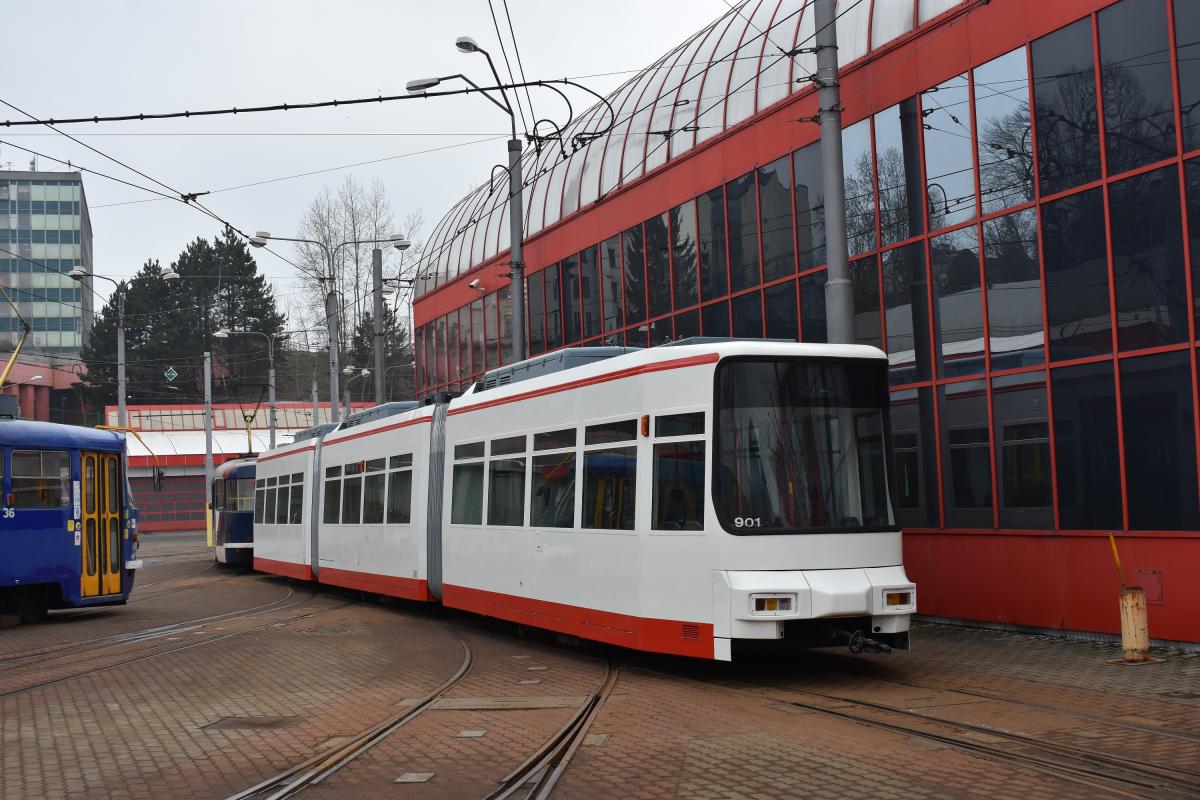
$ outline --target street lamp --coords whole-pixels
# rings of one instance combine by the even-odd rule
[[[117,366],[118,398],[118,426],[123,427],[127,426],[126,396],[125,333],[124,327],[125,311],[125,291],[122,284],[112,278],[84,270],[76,267],[65,274],[79,283],[86,277],[103,279],[112,283],[116,289],[118,304],[117,349],[118,362]],[[169,270],[160,276],[163,280],[172,281],[179,279],[180,275],[173,270]]]
[[[273,450],[276,445],[277,415],[276,404],[276,379],[274,355],[274,336],[264,332],[247,330],[237,331],[226,328],[221,328],[214,333],[215,338],[225,339],[235,334],[252,335],[262,336],[267,340],[269,369],[268,378],[269,406],[269,447]]]
[[[265,247],[269,241],[285,241],[315,245],[322,249],[327,258],[328,274],[325,278],[318,276],[319,283],[328,280],[332,283],[334,275],[334,254],[344,246],[390,242],[397,250],[402,251],[411,246],[410,241],[402,235],[395,234],[383,239],[352,240],[343,242],[331,248],[323,242],[317,240],[294,237],[275,236],[265,231],[256,231],[255,235],[249,238],[250,245],[257,248]],[[330,403],[332,422],[339,422],[337,411],[338,406],[339,336],[340,324],[336,290],[332,285],[325,298],[329,345]]]
[[[345,408],[346,417],[352,412],[352,403],[351,388],[352,384],[355,380],[368,377],[372,374],[370,369],[364,368],[360,369],[352,366],[348,366],[341,371],[349,377],[346,382],[345,393]]]

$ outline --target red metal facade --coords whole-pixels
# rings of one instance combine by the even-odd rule
[[[906,530],[905,563],[921,589],[922,613],[1048,628],[1116,632],[1116,577],[1106,535],[1115,530],[1130,579],[1154,584],[1150,634],[1161,639],[1200,641],[1200,501],[1196,307],[1192,250],[1200,244],[1200,139],[1195,133],[1200,78],[1188,64],[1200,57],[1200,16],[1188,0],[994,0],[963,4],[844,69],[842,79],[845,127],[864,137],[864,185],[851,184],[858,161],[848,165],[849,203],[860,202],[854,259],[860,340],[880,344],[893,358],[895,472],[906,485],[896,497]],[[532,352],[580,343],[651,344],[693,334],[818,338],[823,327],[822,261],[803,247],[814,216],[796,191],[806,149],[817,139],[815,94],[809,91],[781,101],[536,235],[526,243]],[[507,359],[503,342],[504,253],[416,300],[418,383],[425,390],[460,388]],[[781,163],[789,178],[791,252],[777,250],[778,187],[766,178]],[[985,109],[1000,95],[1023,105],[1028,122],[1011,128],[1007,145]],[[961,170],[933,171],[958,138],[971,148]],[[720,209],[720,236],[705,237],[701,202]],[[1024,246],[1031,273],[1014,278],[1011,250]],[[605,293],[607,258],[617,258],[615,291]],[[716,29],[696,50],[711,53],[724,35]],[[994,175],[1016,167],[1014,183],[996,184]],[[465,284],[477,277],[489,293],[484,298]],[[999,65],[1024,67],[998,81]],[[717,262],[724,273],[704,292]]]

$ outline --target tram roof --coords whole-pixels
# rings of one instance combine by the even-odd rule
[[[812,90],[804,77],[816,73],[816,55],[803,49],[812,47],[815,28],[813,0],[742,0],[606,96],[616,116],[610,131],[607,107],[599,103],[574,117],[562,133],[563,148],[571,148],[577,135],[592,140],[564,156],[556,142],[546,142],[539,152],[529,149],[523,154],[525,234],[528,238],[605,199],[614,192],[793,95]],[[417,294],[427,293],[509,249],[508,194],[487,180],[452,207],[433,229],[419,263]],[[841,70],[965,3],[961,0],[838,0],[836,25]],[[782,51],[795,48],[802,50],[789,59]]]
[[[47,448],[64,448],[120,452],[124,446],[124,435],[117,432],[55,423],[27,420],[2,420],[0,424],[0,445],[12,447]]]
[[[227,461],[217,466],[214,471],[214,477],[220,479],[254,478],[256,470],[256,458],[240,458]]]

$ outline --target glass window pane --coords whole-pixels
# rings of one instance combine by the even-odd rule
[[[277,505],[278,488],[270,488],[266,490],[267,494],[264,513],[264,520],[266,524],[275,524]],[[330,522],[337,523],[338,519],[335,516]],[[340,486],[340,481],[335,481]]]
[[[875,188],[872,165],[870,119],[865,119],[843,130],[843,159],[845,194],[847,239],[850,257],[875,249]]]
[[[575,468],[575,452],[535,456],[532,460],[530,487],[530,527],[574,528]]]
[[[698,234],[700,258],[701,297],[706,301],[724,296],[728,289],[725,213],[724,206],[724,187],[719,187],[697,198]]]
[[[729,304],[727,300],[705,306],[701,310],[702,335],[706,337],[726,337],[730,336],[729,311]]]
[[[798,269],[803,271],[825,264],[824,200],[823,195],[823,178],[820,141],[818,140],[793,153]]]
[[[524,452],[526,448],[526,438],[524,435],[508,437],[491,441],[491,456],[503,455],[507,455]]]
[[[621,237],[615,236],[602,243],[600,247],[602,278],[603,327],[605,334],[614,331],[623,326],[622,295]]]
[[[502,286],[497,293],[497,310],[496,319],[498,323],[498,330],[497,334],[500,353],[500,364],[509,364],[514,362],[514,353],[515,349],[512,339],[513,334],[512,319],[512,303],[511,286]],[[493,318],[489,316],[489,320]]]
[[[625,324],[630,325],[643,321],[645,317],[645,271],[643,230],[641,224],[622,233],[623,251]]]
[[[930,333],[924,247],[923,243],[915,243],[883,253],[882,271],[887,333],[887,350],[892,368],[891,379],[894,384],[932,378],[929,342]]]
[[[701,435],[704,433],[704,412],[691,412],[681,414],[663,415],[655,417],[655,437],[661,437]]]
[[[1061,527],[1065,529],[1106,530],[1120,529],[1123,523],[1122,514],[1113,369],[1110,361],[1051,370],[1051,380],[1056,460],[1056,473]]]
[[[567,429],[536,433],[534,435],[534,450],[545,450],[575,447],[577,439],[577,431],[574,427]],[[517,450],[509,452],[520,452],[524,450],[523,436],[521,442],[521,447]],[[498,454],[493,443],[493,454]]]
[[[758,169],[760,220],[762,236],[763,281],[772,281],[796,272],[794,237],[792,227],[792,167],[789,155]]]
[[[520,526],[524,524],[524,510],[525,458],[499,459],[489,461],[488,524],[500,526]]]
[[[1174,112],[1166,7],[1164,0],[1123,0],[1100,11],[1098,15],[1100,60],[1104,107],[1107,168],[1110,175],[1173,156],[1176,152]]]
[[[682,530],[701,531],[704,527],[705,482],[705,443],[701,441],[655,444],[654,453],[652,511],[652,528],[656,530]]]
[[[547,351],[552,351],[563,347],[563,333],[561,313],[561,264],[554,264],[542,271],[545,295],[545,301],[546,337],[545,342]]]
[[[448,314],[446,349],[448,364],[448,380],[452,383],[457,382],[462,375],[459,362],[460,340],[458,312],[454,311]]]
[[[23,509],[43,509],[66,508],[71,507],[71,462],[69,453],[49,451],[13,451],[11,455],[12,461],[12,507]],[[91,483],[95,483],[93,474]]]
[[[758,224],[758,216],[754,173],[748,173],[726,184],[727,219],[729,240],[730,290],[734,292],[760,284]]]
[[[413,457],[411,453],[407,454],[392,456],[389,460],[389,469],[395,469],[407,467],[411,467],[413,463]]]
[[[764,289],[764,304],[766,320],[766,338],[792,341],[797,341],[798,332],[797,327],[798,323],[796,289],[796,282],[792,280],[783,283]]]
[[[963,73],[920,95],[924,127],[925,178],[930,230],[936,230],[965,222],[975,217],[975,186],[973,160],[974,138],[971,129],[970,91],[967,76]]]
[[[359,477],[343,479],[341,518],[341,524],[359,524],[361,516],[362,498],[362,485],[363,479]]]
[[[668,214],[664,213],[647,220],[644,224],[646,248],[646,278],[648,287],[649,309],[649,317],[654,318],[671,312],[670,242],[668,224]]]
[[[637,420],[633,419],[613,422],[602,423],[586,426],[584,445],[595,445],[613,443],[632,440],[636,440],[637,430]]]
[[[291,488],[289,507],[289,524],[301,524],[303,517],[303,506],[304,488],[302,484],[293,484]]]
[[[564,329],[564,343],[569,345],[577,342],[581,339],[579,262],[577,254],[563,260],[561,267],[561,286],[562,310]]]
[[[385,488],[386,475],[382,473],[377,473],[366,476],[364,483],[364,490],[362,524],[381,524],[384,520]]]
[[[1103,199],[1099,188],[1087,191],[1043,205],[1043,223],[1046,288],[1051,360],[1064,360],[1111,352],[1111,322]]]
[[[340,516],[341,479],[326,479],[324,486],[322,523],[327,524],[337,524]],[[273,490],[268,490],[268,502],[267,517],[273,518],[273,513],[270,506],[273,496]]]
[[[388,473],[387,502],[387,523],[392,524],[409,524],[411,520],[411,501],[412,471],[407,470]]]
[[[498,366],[497,303],[499,292],[487,295],[484,299],[485,309],[484,313],[485,321],[485,347],[484,356],[485,368],[490,370]]]
[[[987,294],[991,363],[993,370],[1007,369],[1043,363],[1044,352],[1041,282],[1038,257],[1036,212],[1031,208],[1005,216],[988,220],[983,224],[985,273],[987,281]]]
[[[1200,5],[1192,0],[1174,0],[1174,16],[1180,89],[1184,151],[1200,148]]]
[[[256,490],[255,497],[254,522],[257,524],[264,522],[265,498],[265,489],[260,488]]]
[[[582,335],[586,340],[601,334],[601,283],[597,247],[590,247],[579,253],[579,262],[582,303]]]
[[[1100,178],[1099,143],[1091,22],[1089,16],[1033,42],[1032,56],[1039,176],[1042,195],[1050,195]]]
[[[680,340],[700,336],[700,313],[698,309],[693,310],[677,314],[674,318],[674,324],[675,340]]]
[[[938,526],[937,446],[932,389],[925,387],[898,391],[891,393],[891,413],[893,448],[894,495],[898,521],[904,527],[930,528]]]
[[[940,388],[942,461],[945,510],[945,527],[950,528],[992,528],[992,481],[986,382],[981,380],[955,383]]]
[[[287,524],[287,520],[290,500],[289,499],[290,492],[288,486],[283,486],[278,488],[277,502],[275,510],[275,516],[273,520],[275,524]]]
[[[909,98],[875,116],[875,144],[878,176],[881,246],[886,246],[922,233],[924,228],[922,205],[923,192],[920,182],[920,141],[921,119],[915,98]]]
[[[584,452],[584,494],[582,500],[582,529],[634,530],[635,517],[637,452],[636,446]]]
[[[739,338],[752,338],[759,339],[763,337],[763,319],[761,294],[758,290],[735,297],[731,300],[733,323],[733,336]]]
[[[483,462],[456,464],[453,469],[451,507],[451,524],[481,524],[482,518]]]
[[[992,382],[997,482],[999,494],[999,526],[1003,529],[1052,529],[1053,522],[1049,428],[1044,375],[1041,371],[996,377]]]
[[[1130,529],[1192,531],[1200,527],[1200,502],[1198,498],[1190,356],[1186,350],[1121,361],[1121,396]]]
[[[984,369],[984,346],[978,241],[977,228],[972,226],[931,239],[930,243],[934,285],[938,306],[936,318],[940,361],[940,375],[947,377],[982,373]]]
[[[458,354],[459,376],[460,381],[468,377],[475,371],[471,362],[471,341],[472,337],[470,307],[465,305],[458,310],[459,328],[457,343]],[[368,384],[364,382],[364,387]]]
[[[456,445],[454,448],[454,459],[480,458],[484,456],[484,448],[485,446],[483,442],[475,442]]]
[[[529,275],[527,281],[528,309],[528,336],[529,350],[531,355],[539,354],[545,351],[545,311],[544,288],[544,270]]]
[[[696,217],[696,207],[694,200],[670,210],[670,223],[672,258],[673,304],[675,309],[687,308],[696,304],[699,300],[698,289],[698,263]]]
[[[1183,255],[1177,167],[1172,166],[1110,184],[1111,229],[1119,346],[1123,350],[1183,342],[1188,338],[1188,309],[1185,265]]]
[[[880,298],[878,256],[870,256],[851,262],[850,271],[854,300],[854,334],[856,343],[882,348],[882,334],[881,321],[882,315]]]
[[[485,339],[484,306],[482,297],[472,303],[470,307],[471,327],[471,360],[473,373],[481,373],[486,369],[484,357]]]

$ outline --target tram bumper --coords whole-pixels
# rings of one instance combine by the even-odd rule
[[[849,643],[855,634],[877,640],[897,649],[908,650],[909,620],[916,610],[916,587],[908,578],[902,566],[868,568],[783,571],[720,571],[714,573],[714,635],[732,640],[767,640],[788,638],[803,646],[829,646]]]

